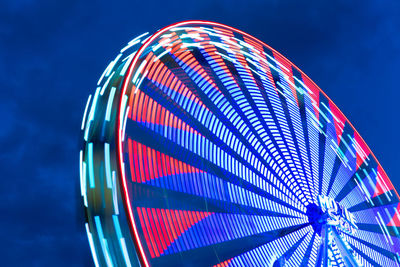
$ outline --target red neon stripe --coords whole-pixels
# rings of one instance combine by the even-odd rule
[[[154,219],[152,216],[152,209],[150,208],[146,208],[146,210],[145,210],[149,220],[151,229],[150,233],[152,237],[155,242],[154,245],[156,258],[160,256],[160,251],[162,251],[161,244],[159,238],[158,239],[157,229],[155,226]]]
[[[140,182],[144,182],[144,169],[143,162],[144,164],[143,160],[142,149],[142,145],[139,143],[137,143],[138,159],[138,161],[140,165],[139,164],[140,175],[138,181]]]
[[[344,122],[347,120],[337,107],[331,100],[329,103],[329,107],[331,111],[334,116],[333,121],[334,119],[334,124],[337,136],[337,142],[340,143],[341,136],[343,132],[344,126]]]
[[[164,75],[168,70],[166,66],[162,65],[159,66],[161,66],[161,70],[160,71],[155,73],[156,77],[156,82],[159,84],[163,85],[162,80],[162,79]]]
[[[146,180],[149,181],[151,177],[156,177],[155,167],[156,163],[153,157],[153,149],[152,149],[149,147],[147,147],[147,154],[149,165],[149,170],[150,176],[146,177]]]
[[[141,93],[140,98],[138,102],[137,111],[138,111],[137,120],[140,121],[142,117],[143,108],[143,104],[148,104],[146,103],[145,102],[147,98],[148,97],[144,94],[142,94]]]
[[[154,124],[159,125],[161,124],[160,121],[162,108],[161,107],[156,101],[154,101],[153,114],[152,120]]]
[[[175,221],[174,222],[172,215],[171,217],[171,212],[170,210],[166,210],[166,212],[168,219],[168,225],[169,227],[167,228],[171,229],[173,236],[173,240],[177,239],[178,237],[178,231],[176,231],[175,226],[176,226]]]
[[[154,100],[153,99],[149,97],[149,102],[147,106],[146,115],[146,121],[151,122],[152,122],[152,108]]]
[[[128,147],[129,161],[130,171],[133,183],[134,182],[136,182],[136,175],[134,173],[136,168],[134,168],[133,163],[133,155],[132,148],[133,146],[132,141],[129,137],[128,140]]]
[[[232,259],[233,258],[229,259],[216,265],[213,266],[215,267],[225,267],[229,266],[229,262],[230,263]]]
[[[214,213],[205,212],[178,210],[161,209],[147,208],[146,211],[143,207],[143,212],[145,220],[140,223],[147,225],[148,229],[152,229],[149,232],[149,237],[152,248],[160,250],[155,251],[155,255],[162,255],[172,243],[191,227]],[[188,240],[183,240],[184,244],[188,245]],[[146,214],[148,217],[148,222],[146,222]]]
[[[161,84],[166,85],[167,81],[171,76],[172,78],[172,74],[171,71],[167,69],[167,70],[162,78],[161,83]]]
[[[152,149],[151,150],[151,155],[153,166],[154,177],[162,177],[162,172],[157,171],[159,170],[159,168],[160,162],[158,160],[156,154],[156,150]]]
[[[179,218],[181,219],[182,223],[183,230],[184,229],[188,229],[190,227],[190,223],[188,223],[187,213],[183,213],[183,212],[184,211],[180,210],[176,212],[179,214]]]
[[[180,40],[177,40],[171,43],[172,44],[171,47],[172,47],[171,49],[171,53],[175,55],[176,56],[180,53],[178,52],[183,52],[181,51],[182,45],[180,41]]]
[[[172,169],[173,173],[173,175],[178,174],[179,172],[179,161],[176,159],[172,159],[171,157],[171,161],[174,163],[172,163],[173,165],[171,169]]]
[[[166,224],[162,221],[163,217],[160,209],[157,209],[157,218],[160,223],[161,229],[161,234],[163,238],[164,239],[162,239],[164,243],[163,244],[163,250],[164,252],[167,248],[167,243],[169,239],[169,234],[167,233]],[[165,244],[165,248],[164,246]]]
[[[159,120],[159,124],[161,125],[165,125],[166,121],[166,109],[160,106],[160,110],[161,114]]]
[[[150,226],[147,219],[147,216],[145,216],[145,210],[143,207],[142,209],[138,207],[137,210],[138,210],[139,218],[140,221],[142,226],[143,231],[145,235],[146,243],[148,246],[150,254],[152,258],[155,257],[156,253],[154,247],[155,249],[154,242],[150,234]]]
[[[149,165],[147,152],[147,148],[146,146],[142,144],[142,150],[143,160],[144,172],[144,176],[142,178],[143,181],[147,181],[149,176],[150,176],[149,171],[150,173],[149,169],[150,169]]]
[[[314,113],[318,121],[319,119],[319,112],[317,108],[318,107],[319,109],[320,103],[319,101],[320,97],[319,88],[312,82],[302,73],[302,80],[304,84],[312,93],[313,94],[309,93],[311,96],[311,100],[314,100],[315,102],[316,108],[313,104]]]
[[[134,182],[144,182],[161,177],[189,173],[202,173],[203,171],[191,165],[189,165],[177,159],[171,157],[167,155],[149,147],[129,138],[128,139],[128,145],[129,163],[130,169],[132,176]]]
[[[164,227],[164,224],[162,223],[159,222],[161,221],[157,218],[160,218],[160,216],[158,216],[159,209],[151,209],[152,215],[152,220],[154,220],[156,229],[157,231],[156,235],[160,240],[160,244],[161,244],[160,248],[161,250],[159,251],[163,251],[166,250],[167,247],[165,243],[165,237],[163,234],[162,227]]]
[[[131,119],[135,121],[136,119],[137,121],[137,109],[139,96],[140,96],[142,92],[140,91],[138,91],[136,95],[134,97],[134,103],[131,109],[132,115]]]
[[[357,169],[360,167],[368,156],[369,155],[369,151],[365,143],[361,137],[358,133],[359,132],[355,132],[354,135],[354,139],[356,143],[355,145],[356,149],[356,159]]]
[[[390,181],[386,174],[383,170],[381,166],[379,164],[377,171],[377,177],[376,188],[373,197],[379,196],[380,195],[384,193],[395,189],[393,185]]]
[[[152,78],[157,74],[155,73],[159,73],[160,69],[164,66],[163,65],[161,61],[157,61],[152,65],[152,69],[151,67],[150,70],[148,74],[148,78],[150,79],[154,79]]]
[[[176,228],[178,236],[179,236],[186,230],[183,227],[182,223],[180,219],[179,212],[178,210],[173,210],[171,213],[171,217],[173,218],[175,226],[176,226]]]
[[[386,225],[389,226],[400,227],[400,217],[395,213],[393,216],[393,217],[389,223]],[[397,213],[400,214],[400,203],[399,203],[396,209]]]
[[[141,180],[142,182],[146,182],[146,177],[148,177],[148,165],[147,160],[146,147],[143,145],[140,146],[141,150],[140,152],[139,152],[141,156],[142,166],[142,170],[141,168],[142,173]]]
[[[141,178],[139,170],[138,152],[138,146],[136,141],[132,142],[133,148],[134,166],[135,166],[134,170],[135,172],[135,176],[134,181],[136,182],[140,182],[141,180]]]
[[[164,163],[161,158],[161,154],[158,150],[156,153],[156,159],[157,157],[156,161],[157,163],[158,177],[162,177],[167,175],[165,175],[165,170],[163,170]]]
[[[170,225],[165,211],[164,209],[161,209],[161,214],[162,220],[166,230],[168,238],[166,238],[167,242],[171,241],[169,240],[173,240],[175,239],[174,237],[174,233],[173,235],[171,227],[167,227]]]
[[[195,70],[200,76],[208,82],[210,78],[197,60],[190,51],[186,48],[183,52],[179,53],[177,53],[173,51],[170,52],[174,54],[174,55],[190,68]],[[212,83],[210,83],[216,90],[220,91],[219,89],[213,81]],[[177,39],[180,45],[182,43],[181,39]],[[199,72],[198,70],[200,69],[203,71]],[[197,69],[197,71],[194,67],[195,65]],[[175,34],[176,36],[176,33],[172,33]]]
[[[149,181],[150,179],[155,177],[153,166],[151,155],[151,149],[150,147],[146,147],[146,159],[148,163],[148,175],[146,177],[146,181]]]
[[[150,123],[156,125],[160,125],[168,127],[172,127],[183,131],[187,131],[187,125],[189,128],[189,132],[196,134],[201,136],[201,134],[195,130],[183,121],[171,113],[153,99],[147,95],[140,91],[138,92],[140,100],[136,101],[135,99],[135,107],[133,107],[133,113],[132,120],[143,123]],[[168,116],[165,115],[168,114],[172,120],[168,120]]]
[[[295,88],[291,85],[296,83],[295,82],[293,77],[292,66],[285,58],[278,53],[277,52],[273,52],[273,56],[275,59],[276,60],[286,68],[283,68],[279,67],[283,73],[284,73],[289,76],[290,81],[292,84],[289,83],[289,85],[292,91],[292,94],[294,97],[298,106],[299,106],[299,102],[296,88]]]

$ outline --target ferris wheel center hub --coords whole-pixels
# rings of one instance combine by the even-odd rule
[[[314,203],[307,206],[307,214],[310,222],[313,226],[314,230],[319,234],[323,225],[332,226],[336,227],[340,231],[354,234],[358,228],[356,223],[355,216],[345,207],[341,204],[337,202],[332,198],[322,195],[318,195],[318,205]]]

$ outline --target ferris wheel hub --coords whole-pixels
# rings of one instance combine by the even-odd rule
[[[309,222],[312,226],[314,230],[317,234],[321,236],[322,226],[326,224],[326,218],[325,214],[321,208],[321,207],[314,203],[311,203],[306,207],[307,209],[306,213],[308,217]]]

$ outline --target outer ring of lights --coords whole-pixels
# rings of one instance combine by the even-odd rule
[[[149,266],[149,263],[144,251],[138,233],[135,220],[133,214],[128,192],[123,157],[123,150],[122,146],[123,142],[121,136],[125,129],[122,119],[121,112],[123,104],[123,98],[126,94],[127,88],[131,79],[138,60],[143,52],[155,39],[174,27],[185,26],[189,26],[193,24],[200,24],[210,26],[216,26],[227,29],[245,36],[266,47],[275,53],[281,56],[278,52],[261,41],[248,34],[234,28],[219,23],[197,20],[192,21],[187,21],[181,22],[165,27],[149,37],[143,44],[136,53],[129,65],[127,73],[124,75],[122,83],[122,89],[117,110],[116,130],[115,139],[116,145],[117,171],[120,179],[122,190],[120,187],[123,205],[127,214],[128,222],[132,237],[132,241],[134,242],[137,252],[139,262],[145,266]],[[350,125],[354,132],[358,134],[354,127],[324,92],[296,66],[289,61],[299,72],[311,82],[328,101],[333,104],[344,118]],[[385,172],[373,153],[365,142],[364,143],[368,150],[383,172]],[[400,198],[396,190],[393,189],[397,197]],[[389,179],[390,188],[394,188]]]
[[[176,23],[163,28],[150,37],[143,45],[136,54],[133,59],[125,79],[123,83],[123,88],[122,95],[125,95],[126,90],[128,83],[132,76],[132,72],[135,65],[141,53],[152,41],[165,32],[172,28],[190,24],[203,24],[213,26],[217,26],[224,27],[230,29],[235,32],[238,32],[258,42],[279,54],[281,54],[277,51],[258,39],[244,32],[233,27],[218,23],[214,22],[199,20],[192,20],[186,21]],[[116,135],[118,147],[119,171],[121,175],[123,182],[123,189],[125,194],[124,199],[125,200],[124,205],[128,208],[130,223],[132,231],[136,237],[136,241],[139,248],[141,261],[145,266],[149,266],[146,258],[136,230],[135,221],[133,217],[127,192],[126,183],[126,178],[124,173],[122,170],[122,145],[120,133],[124,129],[121,129],[121,122],[122,121],[118,120],[117,128],[119,133]],[[308,77],[303,71],[290,61],[290,63],[294,66],[316,86],[325,97],[335,105],[333,101],[327,96],[325,92],[316,85],[313,80]],[[355,128],[339,108],[339,111],[351,126],[354,131],[358,133]],[[380,164],[376,157],[368,146],[368,144],[366,144],[367,147],[374,159]],[[118,109],[118,118],[120,118],[120,114],[122,102],[122,98],[121,97],[120,106]],[[396,190],[397,197],[400,198],[400,197]]]

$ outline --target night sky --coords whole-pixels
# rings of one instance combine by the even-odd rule
[[[399,123],[400,31],[400,1],[347,1],[326,1],[320,0],[304,1],[264,0],[252,1],[216,0],[186,1],[96,1],[58,0],[1,0],[0,5],[0,112],[1,116],[0,137],[0,176],[2,180],[0,188],[0,257],[2,266],[92,266],[91,257],[84,227],[84,220],[79,200],[79,164],[80,124],[88,95],[94,92],[97,81],[108,63],[129,40],[147,31],[151,32],[178,21],[193,19],[211,20],[232,26],[247,32],[265,42],[280,52],[300,68],[323,89],[351,121],[375,154],[395,186],[400,189]]]

